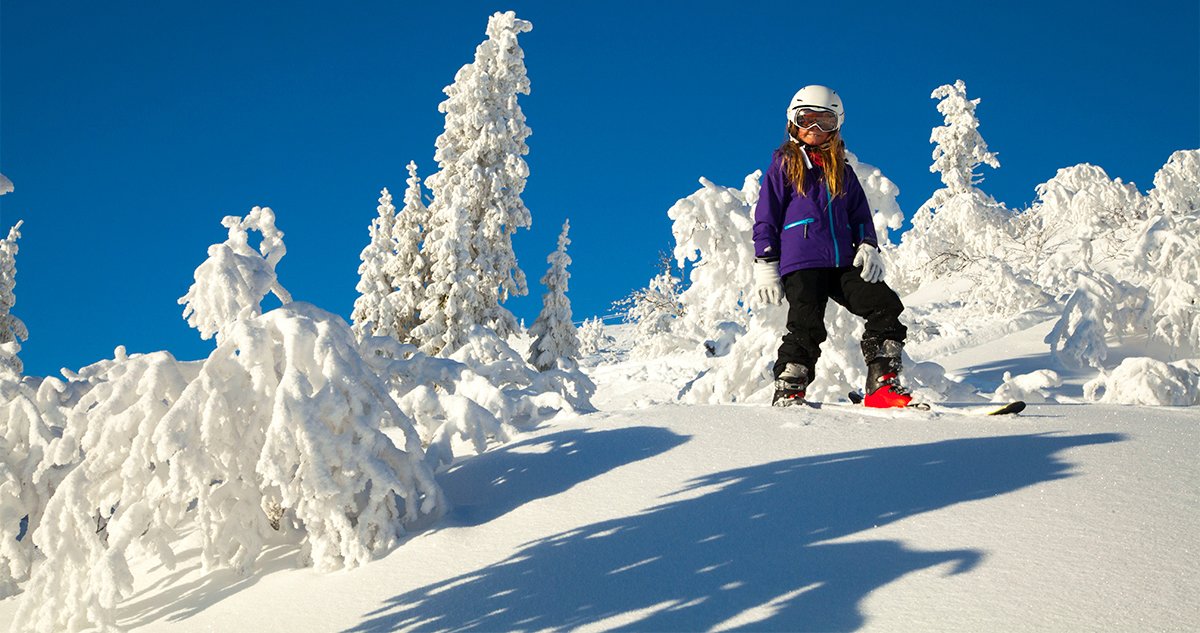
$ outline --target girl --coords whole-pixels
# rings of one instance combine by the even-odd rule
[[[845,118],[841,98],[828,87],[813,85],[798,90],[787,109],[787,140],[775,151],[763,181],[753,230],[756,258],[754,266],[755,292],[761,303],[777,304],[786,296],[789,305],[787,323],[774,368],[775,390],[772,405],[784,406],[804,401],[805,390],[813,379],[821,344],[827,336],[823,318],[829,298],[867,321],[861,345],[868,370],[864,404],[871,407],[904,407],[912,398],[899,384],[901,353],[907,330],[898,318],[904,308],[897,294],[883,282],[884,268],[868,202],[855,173],[847,163],[840,131]]]

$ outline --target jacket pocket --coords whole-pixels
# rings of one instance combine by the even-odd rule
[[[804,238],[808,239],[808,231],[809,225],[815,222],[815,218],[808,218],[787,224],[783,228],[784,231],[803,226]]]

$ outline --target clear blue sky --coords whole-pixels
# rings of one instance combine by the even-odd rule
[[[1144,190],[1173,150],[1200,147],[1200,9],[1196,0],[1127,2],[1085,1],[1034,3],[946,2],[401,2],[65,1],[1,0],[0,5],[0,171],[15,181],[16,192],[0,198],[0,232],[23,218],[15,312],[32,333],[21,354],[29,375],[48,375],[110,357],[118,344],[138,353],[167,349],[183,359],[201,359],[212,347],[183,321],[176,299],[186,292],[208,246],[224,239],[220,219],[264,204],[275,209],[289,251],[278,271],[293,296],[349,318],[361,249],[382,187],[401,195],[409,159],[427,176],[434,171],[433,142],[442,129],[441,90],[473,55],[492,11],[513,9],[535,27],[521,38],[533,92],[521,102],[532,130],[527,202],[534,226],[514,239],[520,263],[531,283],[530,294],[506,305],[530,323],[542,305],[540,280],[564,218],[571,219],[571,296],[576,319],[608,313],[609,305],[652,277],[658,251],[672,248],[668,207],[697,188],[700,175],[733,187],[765,163],[783,137],[783,109],[797,87],[818,82],[840,90],[848,112],[844,135],[851,150],[899,184],[901,206],[909,216],[940,183],[930,172],[930,129],[942,123],[929,92],[961,78],[980,104],[981,131],[1003,166],[984,170],[984,189],[1016,209],[1034,201],[1034,187],[1064,167],[1088,161]]]

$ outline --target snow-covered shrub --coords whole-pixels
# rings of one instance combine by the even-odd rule
[[[224,243],[211,246],[208,251],[209,258],[195,271],[195,282],[179,303],[186,306],[183,315],[189,325],[200,331],[202,338],[209,339],[216,335],[219,344],[221,330],[237,320],[261,315],[261,300],[271,291],[285,304],[292,299],[278,282],[275,270],[277,264],[286,253],[282,232],[275,227],[275,214],[268,207],[255,207],[247,217],[226,216],[221,223],[228,229],[228,238]],[[257,252],[249,244],[249,230],[261,232],[262,239]]]
[[[675,334],[675,325],[686,312],[681,299],[681,280],[673,274],[669,260],[664,259],[660,264],[660,272],[650,280],[647,287],[636,290],[629,296],[617,302],[613,306],[626,322],[634,325],[635,343],[631,351],[635,357],[653,358],[682,349],[690,349],[699,345],[694,337]]]
[[[595,393],[595,384],[577,368],[554,367],[540,372],[528,364],[509,344],[488,328],[476,327],[469,333],[467,343],[450,358],[468,366],[473,373],[486,380],[506,396],[500,418],[519,427],[529,426],[560,411],[579,412],[591,410],[590,398]]]
[[[963,276],[971,282],[968,290],[964,293],[963,298],[972,311],[989,315],[993,317],[1010,315],[1047,305],[1055,299],[1031,280],[1019,274],[1005,261],[998,257],[989,256],[978,261],[976,265],[963,272]]]
[[[568,243],[569,221],[566,221],[559,237],[556,251],[550,254],[547,259],[550,267],[541,280],[547,291],[543,297],[543,309],[527,333],[534,338],[530,351],[530,363],[542,372],[558,365],[568,368],[576,366],[579,353],[579,343],[572,320],[571,305],[566,295],[570,274],[567,269],[571,262],[566,250]]]
[[[700,179],[701,189],[675,203],[668,211],[675,240],[674,256],[680,269],[692,261],[688,287],[679,298],[686,309],[675,329],[679,333],[702,340],[715,335],[714,327],[721,322],[748,323],[749,313],[745,298],[752,285],[753,249],[746,246],[752,243],[753,209],[759,195],[761,171],[757,171],[746,177],[742,190],[718,186],[704,178]]]
[[[422,442],[426,447],[426,461],[433,468],[449,465],[461,451],[455,447],[460,441],[479,454],[494,443],[507,441],[517,430],[530,428],[540,422],[560,414],[590,411],[595,385],[580,371],[555,368],[540,372],[528,365],[514,349],[488,328],[478,326],[466,336],[468,342],[451,359],[427,355],[411,345],[400,344],[385,336],[363,340],[363,356],[372,367],[375,374],[383,378],[392,397],[404,413],[413,419]]]
[[[1059,319],[1045,339],[1055,359],[1065,367],[1080,368],[1088,366],[1101,369],[1108,352],[1106,339],[1109,334],[1123,335],[1136,333],[1145,323],[1149,305],[1144,290],[1103,273],[1077,276],[1077,288],[1067,301]]]
[[[607,334],[602,320],[598,316],[584,321],[578,329],[577,334],[580,346],[580,353],[584,355],[594,354],[604,350],[616,340]]]
[[[54,379],[44,380],[37,389],[14,373],[0,374],[0,599],[17,593],[18,584],[28,579],[30,569],[37,557],[32,537],[41,523],[46,504],[61,480],[61,471],[54,470],[48,457],[52,444],[65,427],[65,417],[58,405],[54,388],[61,383]]]
[[[28,332],[24,323],[10,312],[15,304],[15,295],[16,275],[15,258],[18,252],[17,240],[21,237],[20,228],[24,221],[20,221],[11,228],[7,237],[0,242],[0,373],[8,372],[18,375],[23,371],[23,365],[18,356],[21,341],[28,339]]]
[[[1200,405],[1200,359],[1177,361],[1169,364],[1150,358],[1139,357],[1126,359],[1110,373],[1104,373],[1084,385],[1084,398],[1095,402],[1121,404],[1183,406]]]
[[[1004,372],[1002,385],[997,388],[992,398],[992,402],[1009,402],[1019,400],[1032,403],[1047,402],[1050,397],[1050,390],[1062,386],[1062,381],[1058,373],[1048,369],[1043,369],[1013,377],[1010,372]]]
[[[436,141],[435,157],[441,169],[426,180],[432,192],[430,231],[425,244],[434,280],[420,309],[424,323],[418,337],[427,352],[453,351],[462,341],[457,339],[473,325],[488,325],[505,337],[518,329],[516,318],[500,305],[509,297],[527,294],[526,281],[512,249],[512,237],[518,229],[530,227],[531,217],[521,198],[529,171],[523,156],[529,152],[525,140],[531,134],[517,98],[531,90],[517,36],[533,27],[512,12],[492,14],[487,27],[487,39],[476,48],[474,61],[458,70],[453,84],[443,89],[448,98],[438,106],[445,117],[445,130]],[[455,291],[454,286],[470,285],[469,291]]]
[[[117,358],[80,371],[92,381],[85,395],[72,407],[62,436],[45,455],[43,465],[69,472],[47,503],[41,525],[31,532],[33,542],[45,557],[35,565],[16,618],[21,630],[52,631],[76,631],[92,626],[102,629],[115,625],[115,606],[133,589],[127,551],[135,539],[173,564],[173,556],[167,543],[175,535],[174,526],[185,512],[162,499],[173,484],[167,480],[172,465],[157,455],[154,432],[195,373],[164,352],[128,357],[118,348]]]
[[[372,220],[369,229],[370,240],[360,253],[359,280],[355,288],[359,294],[355,301],[351,317],[355,334],[360,338],[367,336],[388,336],[399,339],[401,335],[395,303],[391,299],[395,284],[391,272],[398,247],[394,237],[396,219],[391,193],[384,187],[377,208],[377,217]]]
[[[1014,223],[1015,243],[1008,251],[1008,257],[1042,288],[1057,297],[1070,293],[1075,287],[1077,274],[1098,271],[1120,276],[1125,262],[1124,254],[1136,228],[1146,218],[1144,198],[1133,185],[1110,179],[1103,169],[1089,164],[1082,164],[1059,170],[1055,177],[1036,188],[1038,199],[1031,208],[1016,216]]]

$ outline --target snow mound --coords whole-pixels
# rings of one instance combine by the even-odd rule
[[[1004,372],[1003,383],[996,391],[992,399],[993,402],[1008,402],[1018,400],[1035,403],[1045,402],[1051,399],[1051,389],[1062,386],[1063,382],[1058,373],[1052,370],[1043,369],[1013,377],[1010,372]]]
[[[1148,357],[1127,358],[1110,374],[1102,374],[1084,386],[1085,397],[1089,400],[1103,403],[1149,405],[1184,406],[1200,405],[1200,359],[1185,360],[1168,364]]]

